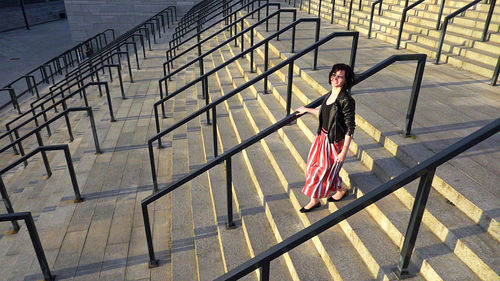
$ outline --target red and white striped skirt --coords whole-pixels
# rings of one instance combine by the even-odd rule
[[[306,169],[306,181],[302,193],[310,197],[317,198],[327,198],[331,193],[341,189],[342,180],[339,175],[340,167],[341,169],[343,163],[338,163],[337,160],[339,154],[343,146],[343,141],[341,141],[337,144],[329,142],[327,132],[322,128],[321,134],[317,135],[311,147],[308,158]]]

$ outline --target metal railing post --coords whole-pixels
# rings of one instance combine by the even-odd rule
[[[213,124],[212,122],[213,136],[213,141],[214,157],[217,157],[218,155],[218,145],[217,122],[217,118],[216,107],[215,105],[212,109],[212,116]]]
[[[265,73],[268,69],[269,63],[269,42],[267,41],[264,46],[265,46],[264,51],[264,71]],[[263,78],[264,84],[264,90],[263,94],[268,94],[268,76],[267,76]]]
[[[400,277],[410,276],[408,268],[410,261],[411,255],[413,251],[424,211],[431,187],[432,182],[435,172],[435,167],[429,170],[421,177],[410,217],[409,223],[398,262],[397,273]]]
[[[36,229],[31,213],[28,213],[28,216],[24,220],[26,224],[32,243],[41,269],[45,280],[48,281],[55,280],[55,276],[52,275],[44,253],[43,248]]]
[[[490,82],[490,85],[495,86],[497,82],[500,70],[500,54],[495,68],[495,69]]]
[[[227,226],[226,224],[227,229],[230,229],[235,228],[235,224],[233,220],[232,196],[232,172],[231,161],[231,157],[226,158],[226,177],[227,209]]]
[[[290,115],[291,109],[292,92],[293,82],[293,75],[294,61],[292,60],[289,65],[288,68],[288,74],[287,93],[286,113],[286,116]]]
[[[411,129],[414,116],[418,99],[418,97],[423,76],[425,65],[425,58],[418,61],[417,67],[411,93],[409,105],[406,117],[406,125],[403,134],[406,138],[411,135]]]
[[[351,18],[352,10],[353,0],[351,0],[350,3],[349,8],[348,19],[347,26],[347,30],[350,30],[350,26]]]
[[[440,7],[439,13],[438,14],[436,26],[436,30],[439,30],[440,29],[441,19],[443,13],[445,2],[445,0],[440,0],[442,1]]]
[[[331,8],[331,18],[330,23],[333,24],[334,20],[335,3],[335,0],[331,0],[332,7]]]
[[[318,16],[319,20],[321,17],[321,12],[322,4],[322,0],[319,0],[318,12]]]
[[[490,6],[487,17],[486,16],[485,24],[483,32],[481,39],[482,42],[486,41],[488,31],[490,23],[492,17],[496,2],[496,0],[491,0],[490,5]]]
[[[313,65],[312,71],[313,70],[317,70],[317,62],[318,58],[319,46],[316,46],[314,50]],[[315,42],[315,43],[319,41],[320,33],[320,25],[321,21],[318,21],[316,25]]]
[[[71,180],[73,189],[75,194],[75,198],[73,201],[74,203],[78,203],[83,201],[83,199],[81,196],[79,189],[77,180],[76,175],[73,164],[69,148],[70,147],[66,145],[64,148],[64,152]]]
[[[270,273],[270,262],[266,262],[261,268],[261,280],[264,281],[269,281]]]
[[[5,185],[1,176],[0,174],[0,193],[2,200],[4,203],[6,209],[8,214],[14,213],[14,209],[13,208],[6,189]],[[12,221],[13,230],[9,232],[12,234],[16,233],[19,231],[20,227],[17,221],[15,220]]]
[[[159,261],[155,258],[153,241],[152,237],[151,228],[148,211],[147,206],[147,205],[143,203],[141,204],[144,223],[144,227],[146,236],[147,244],[148,248],[149,260],[148,264],[149,268],[153,268],[158,267],[159,263]]]
[[[52,174],[46,151],[42,150],[41,152],[43,161],[47,172],[47,177],[51,177],[52,175]],[[44,146],[43,141],[40,134],[40,131],[36,131],[36,135],[37,141],[39,146]]]

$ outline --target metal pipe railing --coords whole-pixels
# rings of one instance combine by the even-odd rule
[[[43,248],[41,244],[37,230],[32,216],[30,212],[17,212],[19,213],[0,214],[0,222],[11,221],[17,224],[17,220],[24,220],[34,248],[40,267],[42,271],[43,277],[45,281],[51,281],[55,280],[55,276],[52,275],[48,264],[46,258]]]
[[[420,178],[420,181],[410,217],[397,268],[397,273],[401,279],[409,276],[408,267],[418,233],[426,203],[430,192],[431,184],[436,168],[500,131],[500,117],[468,136],[462,139],[414,167],[409,169],[393,179],[381,185],[375,189],[320,220],[314,223],[267,250],[216,279],[216,281],[237,280],[260,268],[265,272],[269,271],[270,262],[300,245],[368,207],[416,179]],[[285,125],[297,118],[294,113],[284,124]],[[269,274],[262,274],[262,280],[269,280]],[[145,210],[143,202],[143,216]]]
[[[230,161],[231,157],[285,126],[290,124],[295,121],[298,116],[295,112],[246,140],[208,162],[197,170],[192,172],[175,182],[170,184],[165,188],[158,191],[146,198],[141,202],[150,261],[149,263],[150,267],[156,266],[158,262],[155,258],[150,226],[148,210],[147,206],[179,187],[207,171],[213,167],[226,161],[227,182],[226,191],[228,195],[228,220],[227,225],[231,226],[235,223],[231,220],[232,216],[232,208],[230,204],[229,196],[232,188],[232,182],[230,170]],[[150,154],[150,161],[153,169],[154,167],[154,156],[152,152],[152,142],[172,130],[175,126],[179,127],[219,104],[257,82],[265,76],[270,74],[285,65],[294,66],[289,64],[299,58],[299,56],[313,50],[317,46],[325,43],[339,34],[334,32],[330,35],[317,42],[294,56],[277,65],[267,72],[262,74],[213,102],[187,117],[168,129],[148,140],[148,146]],[[416,106],[420,85],[423,75],[423,68],[425,64],[426,55],[422,54],[413,54],[411,55],[394,55],[356,76],[354,84],[357,84],[397,61],[402,61],[417,60],[418,62],[407,118],[410,124],[407,128],[411,129],[411,123],[413,119],[413,113]],[[310,103],[307,107],[316,107],[321,104],[326,95]],[[291,104],[290,94],[287,100],[287,104]],[[153,178],[153,184],[156,185],[156,178]],[[355,33],[357,38],[358,32],[345,32],[348,33]],[[153,177],[156,170],[152,170]]]
[[[396,45],[396,49],[399,49],[402,35],[404,25],[406,18],[407,11],[412,9],[421,3],[425,1],[423,0],[419,0],[417,1],[409,6],[408,6],[403,9],[400,21],[400,25],[399,29],[397,42]]]
[[[496,0],[491,0],[490,5],[490,6],[485,22],[485,24],[483,32],[481,39],[482,42],[486,41],[489,27],[493,13],[496,4]]]
[[[199,33],[203,33],[207,31],[212,30],[214,26],[221,23],[222,21],[226,21],[226,25],[228,25],[227,21],[237,14],[239,12],[245,9],[246,7],[248,11],[251,5],[252,6],[252,10],[256,10],[253,7],[253,2],[251,2],[239,8],[233,12],[232,12],[227,15],[204,28],[200,31],[201,27],[201,24],[199,24],[195,27],[184,34],[184,35],[192,31],[196,30],[196,33],[190,37],[181,42],[180,43],[180,39],[176,40],[172,39],[169,43],[169,49],[165,52],[168,53],[174,53],[175,56],[175,50],[190,40],[191,40],[199,36]],[[178,37],[182,37],[184,36],[180,36]],[[176,43],[177,41],[177,44],[173,44]],[[272,4],[275,5],[277,4]]]
[[[112,32],[113,40],[114,38],[114,29],[106,29],[81,43],[63,52],[59,55],[51,59],[27,73],[27,74],[16,79],[2,88],[12,88],[14,84],[15,84],[26,76],[32,76],[33,82],[31,87],[28,85],[26,90],[21,92],[19,96],[15,95],[16,99],[22,96],[26,93],[32,91],[32,88],[43,83],[48,84],[49,78],[53,78],[58,72],[51,73],[50,77],[47,75],[45,69],[44,71],[46,65],[49,64],[59,65],[59,73],[63,68],[66,72],[69,67],[74,65],[74,63],[78,61],[79,58],[77,53],[81,48],[81,46],[88,43],[97,38],[101,41],[102,36],[106,42],[107,41],[107,37],[106,33],[110,31]],[[37,82],[35,78],[35,73],[40,72],[41,80]],[[12,95],[11,96],[11,100],[5,104],[0,107],[2,109],[9,104],[13,102]],[[64,66],[62,68],[57,61],[61,60],[62,58]]]
[[[373,25],[374,10],[376,5],[379,4],[379,9],[378,13],[379,17],[381,14],[382,2],[383,0],[375,0],[371,5],[371,9],[370,20],[368,33],[367,38],[370,39],[371,37],[372,23]]]
[[[168,74],[170,74],[170,67],[174,68],[173,67],[173,61],[192,50],[202,44],[213,38],[219,34],[225,31],[225,29],[219,29],[219,30],[211,34],[207,37],[188,48],[182,52],[172,57],[172,52],[175,48],[172,48],[166,51],[167,61],[163,63],[164,76],[167,76],[166,65],[168,68]],[[270,6],[276,7],[280,10],[281,4],[279,3],[269,3],[259,7],[237,20],[232,23],[236,24],[239,22],[243,22],[244,19],[257,12],[257,10]],[[191,37],[185,40],[182,44],[196,37],[199,37],[201,33],[211,28],[221,22],[219,21],[195,34]],[[227,18],[232,17],[234,13],[236,13],[240,10],[238,10],[227,16]],[[244,6],[243,9],[247,7]],[[182,66],[185,67],[185,65]]]
[[[350,30],[350,26],[352,11],[352,7],[354,0],[350,0],[349,9],[348,15],[347,30]],[[345,7],[345,3],[344,1],[344,5]]]
[[[302,18],[297,20],[263,40],[250,47],[246,50],[235,56],[224,63],[216,67],[205,74],[188,83],[175,91],[174,93],[170,94],[166,93],[166,97],[161,99],[154,104],[155,126],[156,124],[157,133],[161,132],[158,111],[158,106],[162,105],[169,99],[173,97],[199,82],[208,79],[206,78],[224,67],[249,53],[253,54],[254,50],[265,44],[268,44],[269,41],[275,38],[281,34],[291,29],[295,29],[296,25],[303,22],[316,22],[316,40],[319,40],[319,26],[320,20],[317,18]],[[318,48],[316,48],[314,56],[313,69],[316,69],[317,63],[317,58]],[[162,148],[161,139],[158,139],[158,146]],[[292,48],[293,48],[293,43],[295,36],[294,32],[292,35]],[[241,33],[246,32],[249,30],[253,30],[253,28],[248,28]],[[208,104],[208,94],[205,98],[206,100],[206,104]],[[266,20],[265,18],[258,22],[261,23]],[[253,67],[253,61],[251,61],[251,67]],[[253,60],[253,56],[251,56],[251,60]],[[160,83],[160,90],[162,88]],[[207,120],[208,118],[208,111],[207,113]],[[168,88],[165,89],[168,91]],[[294,50],[292,49],[292,53]],[[166,82],[166,78],[164,81]]]
[[[71,126],[68,115],[71,112],[86,111],[89,118],[90,124],[95,146],[96,154],[102,153],[99,144],[98,137],[93,114],[92,108],[87,106],[88,107],[77,107],[69,108],[60,113],[42,124],[31,130],[22,136],[19,136],[18,132],[18,128],[14,128],[3,134],[2,137],[9,135],[10,136],[13,132],[17,138],[14,140],[11,139],[11,143],[6,145],[0,149],[0,153],[5,151],[18,145],[21,156],[24,156],[24,149],[22,145],[22,141],[35,134],[37,138],[38,144],[39,146],[43,146],[43,141],[42,141],[40,132],[43,128],[56,121],[62,117],[65,117],[68,132],[70,139],[71,143],[74,139]],[[29,164],[26,162],[23,163],[27,166]]]
[[[80,85],[86,77],[85,77],[70,85],[64,89],[60,89],[60,92],[54,95],[52,95],[50,99],[47,99],[35,106],[33,102],[31,105],[31,109],[20,115],[10,121],[6,123],[7,130],[10,130],[10,125],[24,117],[25,117],[30,113],[34,115],[37,113],[34,109],[41,108],[43,113],[46,113],[50,109],[56,108],[57,105],[61,104],[64,110],[65,105],[65,101],[70,97],[72,97],[81,90],[85,97],[86,92],[84,90],[87,86],[94,85],[92,84],[82,85],[77,91],[64,97],[64,91],[68,90],[72,87],[76,85]],[[102,68],[109,67],[107,68],[116,67],[120,78],[121,76],[119,69],[119,65],[104,65],[100,67]],[[44,108],[44,104],[50,101],[54,104],[46,109]],[[112,99],[108,98],[108,104],[110,109],[110,115],[112,115],[112,111],[111,100]],[[54,98],[60,95],[64,98],[61,101],[55,102]],[[106,85],[105,87],[107,90],[108,97],[109,97],[109,89]],[[124,97],[123,86],[122,88],[122,98]],[[48,97],[52,92],[42,97]],[[44,115],[43,116],[46,121],[47,117]],[[96,72],[100,70],[100,68],[94,71]],[[50,129],[48,129],[48,133],[50,134]],[[94,82],[95,84],[99,82]],[[87,77],[90,75],[89,73]],[[122,81],[120,84],[122,85]]]
[[[463,7],[457,10],[451,14],[445,17],[442,27],[440,39],[437,51],[436,52],[436,57],[435,64],[439,64],[439,61],[446,33],[447,27],[449,20],[453,18],[464,11],[480,2],[482,0],[474,0]]]
[[[51,177],[52,173],[48,159],[45,152],[50,151],[63,150],[68,168],[68,171],[71,179],[74,195],[75,193],[75,198],[72,202],[77,203],[82,202],[84,198],[81,196],[80,191],[78,185],[76,174],[74,168],[69,147],[67,144],[51,145],[43,145],[43,144],[38,147],[24,156],[14,161],[4,168],[0,170],[0,189],[2,192],[2,196],[4,199],[4,203],[9,213],[14,211],[10,203],[5,186],[1,177],[3,175],[7,172],[21,163],[26,162],[30,158],[37,154],[37,153],[41,153],[45,168],[47,173],[47,177]]]
[[[490,85],[495,86],[497,82],[500,70],[500,55],[499,55],[495,69],[491,79]]]
[[[295,22],[296,16],[296,9],[280,9],[277,11],[272,13],[256,23],[247,28],[242,30],[211,49],[201,54],[201,45],[212,38],[212,36],[216,36],[223,31],[222,29],[203,40],[198,37],[199,42],[183,52],[184,53],[190,51],[196,47],[198,48],[198,57],[184,64],[173,72],[171,74],[168,66],[169,71],[167,76],[165,65],[169,66],[172,61],[166,61],[163,65],[165,76],[159,80],[160,99],[164,98],[162,83],[165,85],[165,95],[168,96],[168,81],[176,74],[197,62],[199,63],[200,69],[200,76],[204,75],[203,59],[207,56],[239,37],[252,30],[263,23],[276,16],[278,17],[276,29],[279,30],[279,18],[282,13],[293,13],[293,19]],[[206,86],[203,86],[203,96],[206,97],[208,91]],[[162,104],[162,114],[165,119],[165,111]],[[293,37],[292,42],[292,53],[293,51],[295,42]],[[240,19],[242,23],[245,18],[251,14],[249,14]],[[257,9],[265,8],[263,5]],[[293,32],[295,35],[295,28],[293,28]],[[206,80],[201,82],[206,84]],[[252,13],[257,11],[255,9]],[[253,45],[251,43],[250,49]],[[273,3],[268,5],[274,5]],[[278,34],[277,38],[279,38]]]

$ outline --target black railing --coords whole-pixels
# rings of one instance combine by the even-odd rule
[[[373,21],[374,14],[374,10],[376,5],[379,4],[379,9],[378,13],[379,17],[381,14],[382,2],[383,0],[375,0],[371,5],[371,9],[370,20],[368,33],[367,38],[371,39],[371,33]]]
[[[441,34],[437,51],[436,52],[436,57],[435,64],[439,64],[439,61],[446,33],[447,27],[449,20],[460,14],[469,8],[475,5],[480,2],[482,1],[480,0],[474,0],[463,7],[459,9],[445,17],[445,19],[442,26],[441,27]]]
[[[107,38],[106,32],[111,31],[113,40],[115,39],[114,30],[108,29],[90,38],[70,49],[51,59],[24,75],[11,82],[2,88],[10,91],[11,100],[0,106],[0,110],[4,108],[15,101],[20,97],[29,92],[33,94],[33,89],[37,87],[37,85],[44,83],[48,83],[50,77],[54,80],[54,76],[58,73],[62,74],[62,70],[66,71],[70,66],[73,67],[75,62],[78,62],[79,58],[79,53],[85,44],[93,44],[94,41],[97,51],[107,44],[108,39]],[[15,94],[14,86],[18,85],[23,79],[26,81],[26,89],[21,91],[19,95]],[[35,75],[39,72],[40,76],[40,81],[36,82]],[[46,68],[49,67],[50,75],[48,74]],[[104,45],[101,43],[104,39]],[[63,64],[61,67],[61,59]],[[15,109],[15,105],[13,104]]]
[[[497,119],[470,135],[464,138],[440,152],[429,158],[420,164],[410,169],[372,191],[343,207],[338,210],[288,238],[248,261],[216,279],[214,279],[219,281],[226,280],[236,280],[260,268],[264,271],[269,271],[270,262],[312,238],[318,235],[350,217],[374,203],[382,199],[391,194],[400,188],[417,179],[420,178],[420,181],[401,252],[398,263],[397,273],[403,278],[409,275],[408,267],[430,190],[432,181],[436,168],[470,148],[500,131],[500,119]],[[263,274],[261,280],[269,280],[267,275]]]
[[[409,6],[405,7],[402,12],[399,29],[397,41],[396,45],[396,49],[399,49],[402,35],[404,25],[406,18],[407,11],[412,9],[421,3],[425,1],[423,0],[419,0]],[[407,3],[408,3],[408,1],[404,2]]]
[[[33,218],[30,212],[17,212],[19,213],[0,214],[0,222],[10,221],[14,222],[18,220],[24,220],[34,248],[40,267],[42,271],[43,277],[45,281],[51,281],[55,280],[55,276],[51,274],[49,266],[47,262],[45,254],[39,238]]]
[[[204,12],[198,12],[194,14],[190,17],[186,19],[187,23],[179,25],[176,29],[170,42],[175,47],[179,46],[174,43],[180,43],[180,39],[190,32],[198,30],[198,26],[200,22],[207,22],[220,16],[225,14],[228,10],[232,10],[233,7],[240,5],[240,1],[236,1],[233,5],[226,7],[224,2],[219,1],[214,5],[208,5],[208,11]],[[222,10],[214,14],[213,13],[209,19],[205,19],[205,15],[201,16],[202,13],[207,14],[211,12],[220,8],[222,7]],[[192,24],[196,24],[196,26],[190,29],[188,29]]]
[[[213,27],[222,22],[225,21],[227,26],[229,25],[229,21],[233,21],[233,17],[235,17],[238,13],[246,8],[249,13],[250,11],[250,6],[252,7],[251,11],[255,10],[253,5],[254,1],[242,6],[233,12],[229,13],[222,18],[205,27],[202,30],[202,21],[198,22],[197,26],[187,32],[183,36],[179,36],[177,40],[171,40],[169,43],[169,49],[166,51],[167,55],[167,59],[172,58],[172,52],[175,56],[176,51],[175,50],[180,48],[184,44],[192,39],[200,37],[202,33],[213,29]],[[180,38],[191,31],[196,31],[193,35],[181,42]],[[260,10],[258,7],[259,13],[259,21],[260,19]],[[273,4],[272,6],[276,5],[281,6],[278,4]],[[226,8],[223,12],[228,10]],[[265,5],[264,5],[266,7],[270,7]],[[266,4],[269,5],[269,3]],[[252,15],[253,18],[253,12]],[[223,13],[224,14],[227,12]]]
[[[205,85],[207,85],[207,78],[221,69],[226,66],[249,53],[250,53],[251,65],[251,71],[253,71],[253,51],[263,45],[268,50],[269,42],[283,33],[291,29],[295,29],[295,26],[303,22],[316,22],[316,30],[315,41],[319,40],[320,19],[316,18],[302,18],[297,20],[263,40],[253,45],[253,28],[247,28],[240,33],[248,32],[246,31],[251,30],[251,47],[223,63],[223,64],[217,66],[205,74],[188,83],[171,94],[166,93],[166,97],[158,101],[154,105],[154,111],[157,133],[161,131],[158,112],[158,106],[162,105],[169,99],[173,97],[199,82],[205,80]],[[337,36],[352,36],[356,38],[352,41],[354,46],[354,40],[357,48],[357,31],[356,34],[352,33],[335,33],[330,39]],[[315,70],[317,66],[318,47],[316,47],[314,51],[313,66],[313,70]],[[268,63],[268,56],[267,54],[264,61],[265,67],[265,71],[267,71]],[[267,76],[263,76],[265,92],[267,89]],[[205,97],[206,104],[209,105],[209,97],[207,93]],[[355,51],[353,49],[354,55],[351,54],[351,62],[354,63]],[[292,48],[295,39],[295,35],[293,32],[292,37]],[[161,138],[158,138],[158,146],[161,147]],[[207,110],[207,122],[209,122],[209,113]],[[261,23],[267,19],[265,18],[260,21]],[[160,83],[160,91],[162,89]],[[265,54],[269,53],[266,50]],[[291,63],[293,66],[293,61]]]
[[[236,146],[228,150],[221,155],[214,154],[215,158],[196,170],[146,198],[141,202],[150,261],[149,260],[150,267],[156,266],[158,262],[155,258],[148,212],[147,206],[172,191],[219,164],[226,161],[226,180],[227,184],[226,189],[227,195],[228,227],[234,226],[232,210],[232,199],[231,157],[283,127],[294,122],[298,116],[293,113]],[[411,123],[413,119],[413,114],[416,107],[417,99],[424,68],[426,55],[412,54],[408,55],[394,55],[356,76],[354,84],[357,84],[397,61],[417,60],[418,64],[413,85],[412,95],[407,116],[407,124],[411,129]],[[236,94],[250,86],[275,70],[288,63],[286,60],[271,69],[248,82],[187,117],[171,127],[180,126],[184,124],[226,100]],[[150,154],[150,163],[154,169],[154,156],[152,153],[152,142],[157,139],[163,134],[167,134],[169,129],[148,140],[148,146]],[[305,49],[297,55],[311,51],[317,46],[325,43],[337,33],[333,33],[329,36]],[[321,104],[326,95],[310,103],[307,107],[316,107]],[[291,102],[291,95],[287,96],[287,110]],[[152,170],[153,177],[153,183],[156,184],[155,171],[156,170]],[[298,58],[294,56],[288,59],[293,61]],[[214,136],[214,144],[217,140]],[[213,127],[217,126],[214,122]]]
[[[205,77],[201,81],[203,85],[202,88],[203,96],[208,103],[208,77],[204,76],[205,72],[204,68],[203,59],[207,56],[234,40],[236,40],[241,36],[241,42],[242,52],[244,52],[244,45],[243,37],[245,33],[250,32],[251,34],[251,41],[249,49],[252,49],[253,45],[253,34],[256,27],[276,16],[278,19],[276,29],[279,30],[279,19],[282,13],[292,13],[293,21],[296,19],[296,9],[279,9],[256,23],[234,35],[228,39],[209,50],[201,54],[201,46],[205,41],[200,41],[196,46],[198,50],[198,57],[183,65],[170,74],[170,67],[168,67],[169,71],[169,74],[159,80],[160,99],[163,100],[164,98],[162,83],[164,84],[165,92],[165,101],[171,98],[174,95],[168,95],[168,81],[176,74],[197,62],[198,62],[200,69],[200,77]],[[295,42],[295,26],[292,22],[292,52],[294,52]],[[162,102],[162,114],[164,118],[166,118],[164,106],[164,102]],[[163,64],[165,73],[165,65],[169,66],[172,61],[168,61]],[[212,35],[214,36],[224,31],[224,30],[222,29]],[[249,14],[240,19],[242,23],[245,18],[251,14]],[[305,20],[316,22],[318,25],[319,19],[317,20]],[[253,51],[251,57],[251,63],[253,66]],[[262,6],[257,9],[264,8],[266,6]],[[279,34],[275,36],[279,40]],[[182,88],[184,89],[190,88],[186,86]],[[208,40],[213,36],[211,36],[205,39]],[[251,13],[257,12],[255,10]],[[319,32],[319,25],[317,29]],[[181,92],[181,89],[177,90]],[[185,51],[191,50],[189,49]]]
[[[493,13],[495,7],[496,1],[497,0],[491,0],[489,9],[486,20],[485,19],[485,24],[483,32],[481,39],[482,42],[486,41],[489,27]]]
[[[86,106],[88,103],[86,97],[86,93],[84,90],[87,86],[104,83],[95,82],[91,82],[87,84],[82,86],[76,91],[66,96],[62,93],[67,90],[83,81],[86,77],[80,80],[75,82],[66,88],[64,89],[59,89],[62,91],[51,96],[51,98],[43,101],[35,106],[34,105],[38,100],[30,104],[31,108],[29,110],[6,123],[7,130],[10,130],[10,125],[24,117],[28,116],[31,112],[35,117],[37,107],[42,109],[41,113],[45,121],[47,121],[46,113],[51,109],[55,109],[59,105],[63,106],[63,111],[66,107],[66,100],[73,96],[77,93],[82,92],[86,102]],[[113,114],[110,95],[109,93],[109,89],[106,84],[105,86],[108,99],[108,103],[110,114],[113,122]],[[108,67],[118,67],[118,72],[120,78],[119,65],[105,65],[101,68]],[[44,104],[49,102],[51,101],[54,103],[45,110]],[[60,95],[62,99],[56,102],[54,98]],[[49,93],[41,97],[42,98],[47,97],[53,93],[49,91]],[[50,128],[51,127],[47,127],[48,134],[51,135]],[[33,122],[38,126],[36,117]],[[124,97],[123,86],[122,87],[122,97]],[[96,72],[101,69],[97,69]],[[91,75],[89,73],[87,77]]]
[[[352,8],[354,0],[350,0],[349,9],[348,15],[347,30],[350,30],[351,17],[352,13]],[[344,1],[344,7],[345,5],[345,0]]]
[[[75,196],[74,203],[82,202],[84,198],[81,195],[79,189],[75,171],[74,168],[69,147],[67,144],[51,145],[46,145],[42,145],[11,163],[6,167],[0,170],[0,188],[2,191],[2,196],[4,199],[4,203],[8,211],[8,212],[13,211],[12,205],[10,203],[5,186],[1,177],[3,175],[8,171],[15,167],[21,163],[26,162],[30,158],[37,154],[37,153],[41,153],[45,168],[47,173],[47,177],[51,177],[52,173],[48,159],[46,153],[48,151],[54,151],[63,150],[68,168],[68,170],[71,180],[73,189]]]
[[[167,67],[168,69],[168,75],[170,75],[170,67],[174,68],[173,67],[173,62],[178,58],[189,52],[196,48],[199,48],[203,44],[216,36],[226,30],[222,28],[201,40],[201,33],[216,25],[219,21],[195,34],[191,37],[185,40],[181,45],[190,40],[196,37],[200,39],[197,43],[178,54],[173,57],[172,53],[175,48],[167,50],[166,53],[167,61],[163,63],[163,70],[164,76],[167,76]],[[232,23],[232,25],[237,25],[239,21],[243,25],[243,20],[257,12],[257,10],[263,9],[267,7],[276,7],[280,10],[281,4],[279,3],[268,3],[270,4],[265,4],[259,7],[237,20]],[[228,18],[232,17],[234,13],[240,11],[238,10],[225,17]],[[182,69],[186,68],[186,65],[182,65]],[[200,51],[197,56],[201,56]],[[246,8],[244,5],[242,8]],[[202,54],[206,56],[206,53]],[[225,19],[223,18],[221,21]]]
[[[330,23],[333,24],[334,20],[335,4],[335,0],[331,0],[331,14]]]
[[[490,84],[493,86],[497,86],[496,85],[498,78],[500,70],[500,54],[497,60],[497,63],[493,74],[491,80]]]
[[[445,1],[447,0],[441,0],[441,3],[440,8],[438,14],[436,25],[436,30],[439,30],[441,22],[441,20],[445,4]]]
[[[98,138],[95,122],[93,114],[91,107],[72,107],[74,108],[69,108],[60,113],[49,120],[33,129],[22,136],[19,136],[18,132],[19,126],[9,130],[0,137],[2,138],[7,136],[11,136],[12,132],[16,138],[14,141],[11,137],[11,143],[6,145],[0,149],[0,153],[4,152],[10,148],[14,148],[17,144],[21,156],[24,156],[24,149],[22,145],[22,141],[33,135],[36,135],[37,141],[39,146],[44,146],[40,132],[43,128],[49,126],[49,124],[54,122],[60,118],[65,117],[67,128],[71,143],[74,139],[72,132],[71,124],[69,120],[68,114],[71,112],[85,111],[89,117],[90,124],[95,146],[96,154],[101,153]],[[26,120],[21,126],[31,121],[32,120]],[[39,114],[33,117],[34,118],[41,115]],[[27,166],[27,162],[25,160],[25,166]]]

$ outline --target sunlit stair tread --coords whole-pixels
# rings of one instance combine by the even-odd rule
[[[281,196],[283,190],[279,188],[279,181],[276,180],[271,167],[263,168],[264,165],[269,166],[268,162],[264,160],[266,157],[258,156],[263,153],[259,147],[252,146],[246,149],[249,160],[253,167],[259,167],[258,169],[253,168],[257,180],[260,184],[261,192],[264,197],[265,203],[265,207],[272,214],[275,234],[279,241],[289,236],[297,231],[298,218],[289,202],[285,201]],[[317,255],[313,245],[309,242],[289,253],[297,270],[297,274],[302,278],[310,279],[311,278],[317,278],[318,275],[329,280],[327,277],[328,273],[318,274],[317,270],[321,270],[320,264],[324,266]],[[241,139],[245,139],[252,135],[252,129],[244,126],[247,121],[243,111],[239,109],[232,109],[231,114],[235,119],[234,123],[238,127],[238,131],[241,135]],[[313,267],[317,275],[315,275],[310,271]],[[291,213],[285,210],[293,211]],[[296,223],[292,223],[295,219]]]
[[[253,110],[252,110],[252,114],[255,114],[253,113],[257,111]],[[296,197],[300,197],[300,195],[296,195]],[[305,200],[303,200],[304,202],[303,203],[305,204]],[[282,170],[287,170],[285,168]],[[275,112],[273,109],[272,112]],[[277,159],[279,159],[278,157]],[[297,190],[296,192],[298,192]],[[334,262],[335,264],[335,261]]]

